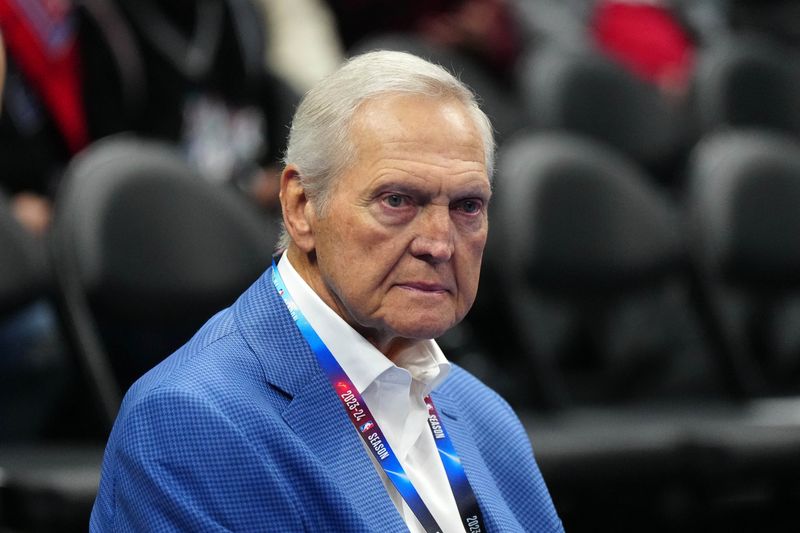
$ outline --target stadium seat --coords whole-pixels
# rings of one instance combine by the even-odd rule
[[[707,328],[716,322],[705,316],[679,210],[630,161],[602,145],[568,135],[543,133],[518,138],[500,151],[489,250],[485,257],[487,269],[494,273],[489,310],[496,314],[485,333],[497,359],[511,361],[508,374],[518,378],[518,389],[540,399],[549,409],[520,409],[539,461],[567,529],[593,531],[599,523],[611,531],[669,531],[685,529],[681,524],[695,524],[699,530],[752,530],[758,522],[790,525],[799,463],[796,451],[800,437],[796,399],[748,401],[729,394],[725,362],[717,358]],[[787,236],[800,234],[800,227],[788,218],[786,239],[773,244],[796,256],[800,247]],[[798,195],[786,190],[785,207],[800,205]],[[787,277],[800,271],[787,261],[781,275]],[[516,346],[504,341],[518,337]]]
[[[184,343],[208,317],[230,304],[269,264],[278,226],[265,219],[234,189],[214,185],[197,176],[174,148],[160,142],[121,136],[100,140],[74,159],[67,170],[56,201],[57,207],[52,230],[52,248],[56,277],[62,300],[67,333],[85,364],[110,423],[114,418],[122,392],[142,373]]]
[[[493,235],[486,268],[495,272],[499,300],[491,307],[510,311],[502,321],[512,324],[506,337],[519,340],[519,346],[504,349],[518,353],[517,362],[529,367],[528,390],[544,392],[540,400],[555,406],[592,403],[612,403],[684,395],[691,390],[699,395],[718,392],[714,362],[704,350],[700,320],[692,311],[686,277],[688,263],[677,209],[634,164],[603,145],[570,135],[542,133],[518,138],[500,152],[493,217]]]
[[[580,135],[612,147],[651,171],[654,178],[669,186],[674,178],[672,174],[691,136],[684,110],[679,106],[668,103],[655,87],[639,79],[621,65],[593,50],[574,50],[552,45],[548,45],[532,51],[520,64],[518,77],[525,109],[535,130],[560,131]]]
[[[691,91],[693,113],[697,128],[702,135],[722,129],[739,128],[762,128],[800,136],[800,71],[797,60],[799,56],[796,51],[782,48],[765,37],[759,37],[738,35],[716,41],[700,49]]]
[[[717,323],[723,346],[744,393],[757,396],[800,392],[800,241],[800,140],[761,130],[720,132],[707,138],[696,147],[690,164],[688,197],[692,247],[698,268],[702,274],[705,297]]]

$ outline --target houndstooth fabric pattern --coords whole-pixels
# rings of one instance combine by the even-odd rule
[[[269,269],[232,307],[215,315],[188,343],[141,378],[127,393],[106,447],[98,496],[91,516],[90,531],[261,532],[273,531],[400,532],[407,530],[340,403],[272,285]],[[433,395],[474,489],[490,532],[563,532],[522,426],[505,401],[457,366]]]

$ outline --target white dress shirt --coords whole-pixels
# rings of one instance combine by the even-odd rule
[[[288,291],[311,326],[333,355],[362,396],[417,491],[444,533],[464,533],[453,494],[427,421],[428,411],[423,399],[435,386],[443,381],[450,369],[450,365],[434,340],[421,341],[397,355],[394,364],[348,324],[327,305],[300,276],[284,254],[278,263],[278,270]],[[425,533],[421,525],[373,456],[369,453],[389,495],[412,533]]]

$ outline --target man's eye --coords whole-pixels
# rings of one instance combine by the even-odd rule
[[[482,208],[482,204],[479,200],[475,200],[467,199],[469,200],[464,200],[455,205],[457,209],[467,214],[474,214],[479,212]]]
[[[397,194],[389,194],[384,197],[384,201],[386,205],[393,208],[397,208],[401,207],[406,204],[406,199],[403,195]]]

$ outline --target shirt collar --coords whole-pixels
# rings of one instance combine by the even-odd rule
[[[401,351],[396,357],[397,365],[391,361],[348,324],[321,299],[292,266],[285,252],[277,265],[279,273],[293,299],[311,326],[333,355],[361,394],[377,379],[390,376],[400,369],[407,371],[413,378],[421,383],[423,396],[428,394],[445,379],[450,370],[451,366],[435,341],[431,339],[419,342]]]

